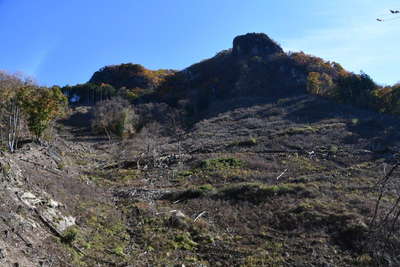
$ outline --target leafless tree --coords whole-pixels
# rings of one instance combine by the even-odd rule
[[[396,264],[400,264],[400,259],[398,256],[400,252],[400,193],[399,182],[397,178],[400,161],[397,161],[386,174],[385,172],[384,177],[377,182],[374,188],[378,193],[378,197],[375,203],[371,220],[369,224],[370,232],[370,239],[368,245],[370,250],[375,257],[378,263],[386,265],[388,260],[393,263],[396,262],[393,266],[399,266]]]
[[[33,83],[32,79],[27,78],[23,78],[22,76],[8,74],[8,73],[0,71],[0,137],[1,137],[0,141],[2,145],[6,145],[10,152],[14,152],[17,146],[18,141],[20,137],[21,124],[22,120],[21,110],[18,103],[17,95],[18,91],[26,85]]]
[[[92,124],[92,129],[96,132],[101,132],[106,134],[110,141],[113,134],[120,137],[124,137],[129,136],[135,133],[137,122],[138,120],[134,110],[130,105],[129,102],[120,98],[115,98],[108,100],[97,103],[94,109],[94,118]]]

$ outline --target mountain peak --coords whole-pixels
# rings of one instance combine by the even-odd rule
[[[233,41],[233,55],[238,56],[263,56],[278,53],[282,53],[283,49],[274,41],[265,34],[263,33],[248,33],[248,34],[237,36]]]

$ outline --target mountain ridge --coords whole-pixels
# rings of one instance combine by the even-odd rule
[[[264,33],[250,33],[233,38],[233,48],[219,52],[216,56],[197,62],[181,71],[171,70],[149,70],[138,64],[126,64],[107,66],[96,72],[87,84],[63,88],[64,91],[72,91],[76,94],[86,95],[85,91],[95,91],[93,94],[104,89],[98,88],[109,84],[114,90],[112,95],[119,95],[131,101],[139,100],[165,102],[172,106],[190,110],[191,113],[197,113],[204,109],[213,101],[240,96],[254,96],[265,97],[278,96],[283,97],[291,95],[308,93],[330,98],[340,103],[352,104],[358,107],[389,113],[397,114],[400,108],[397,104],[399,97],[398,92],[400,85],[382,87],[378,85],[365,73],[355,74],[345,70],[339,63],[326,61],[320,58],[300,52],[286,52],[273,40]]]

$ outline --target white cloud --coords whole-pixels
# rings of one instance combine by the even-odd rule
[[[36,77],[39,72],[41,67],[45,61],[49,52],[49,50],[47,49],[43,49],[41,50],[36,52],[28,62],[29,62],[26,67],[25,71],[30,75],[34,77]]]

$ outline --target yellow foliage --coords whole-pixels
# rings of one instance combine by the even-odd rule
[[[18,99],[19,103],[27,117],[28,125],[30,131],[38,138],[40,138],[44,130],[48,127],[49,123],[53,120],[58,116],[62,115],[65,110],[67,103],[67,98],[63,95],[61,91],[58,87],[48,88],[43,88],[32,86],[26,86],[19,91],[18,95]]]

